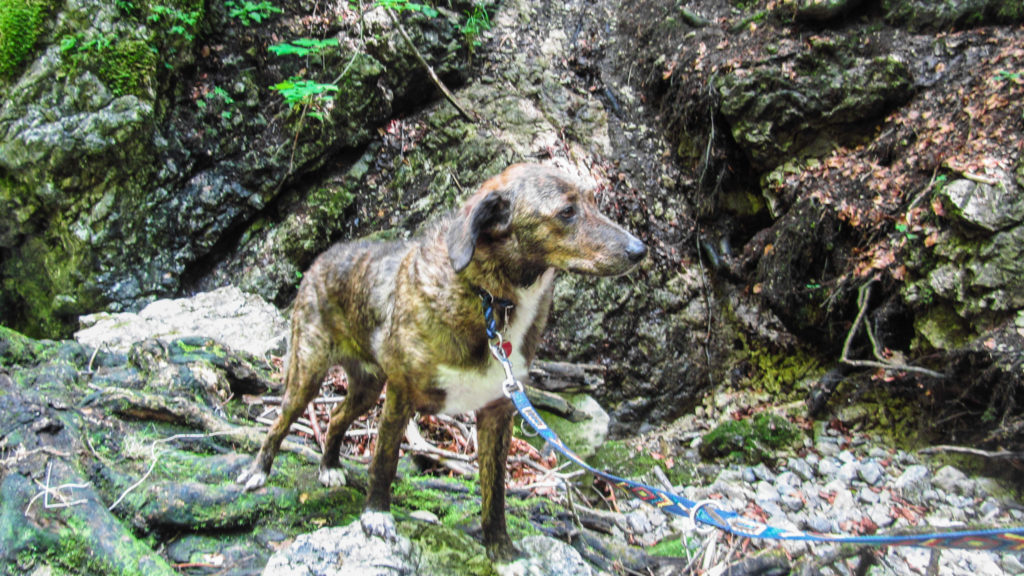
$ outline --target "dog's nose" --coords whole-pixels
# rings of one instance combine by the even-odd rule
[[[641,241],[635,237],[626,245],[626,251],[628,259],[633,263],[636,263],[642,260],[645,256],[647,252],[647,246]]]

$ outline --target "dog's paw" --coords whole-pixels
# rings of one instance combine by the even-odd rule
[[[363,513],[360,518],[360,522],[364,532],[369,537],[378,537],[390,543],[396,543],[399,539],[394,519],[390,512],[373,511],[369,510]]]
[[[236,479],[236,483],[242,485],[246,492],[257,490],[265,485],[267,476],[264,472],[254,465],[242,472]]]
[[[346,476],[341,468],[325,468],[321,467],[319,470],[318,477],[320,483],[326,487],[331,488],[346,486]]]

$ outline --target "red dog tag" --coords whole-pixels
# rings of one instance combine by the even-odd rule
[[[508,341],[502,341],[500,345],[506,357],[510,357],[512,352],[512,344]]]

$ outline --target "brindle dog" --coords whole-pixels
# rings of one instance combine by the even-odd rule
[[[406,241],[380,242],[361,241],[337,244],[318,257],[304,276],[294,306],[283,408],[252,464],[237,479],[249,491],[263,486],[287,429],[314,398],[329,367],[339,363],[348,374],[348,398],[332,412],[319,473],[320,482],[332,486],[346,482],[340,466],[340,444],[350,424],[374,405],[384,385],[388,385],[376,448],[370,468],[370,482],[362,526],[367,533],[395,539],[394,524],[390,514],[391,487],[406,426],[414,413],[458,413],[476,410],[484,544],[493,560],[510,560],[518,554],[507,532],[504,507],[506,458],[511,442],[513,408],[502,392],[503,370],[490,354],[481,303],[483,292],[513,304],[502,314],[504,338],[512,344],[511,360],[521,380],[525,381],[551,306],[553,279],[557,270],[600,276],[620,275],[632,269],[646,254],[645,244],[600,213],[591,194],[578,188],[564,173],[541,165],[520,164],[487,181],[457,212],[429,228],[421,237]]]

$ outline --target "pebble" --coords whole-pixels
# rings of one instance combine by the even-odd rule
[[[682,494],[696,502],[715,495],[715,507],[747,515],[751,509],[762,511],[761,521],[775,528],[839,534],[875,525],[880,535],[908,529],[942,531],[959,530],[969,523],[991,526],[1024,524],[1024,512],[1004,506],[992,494],[1000,488],[992,481],[972,479],[953,466],[930,468],[912,454],[867,443],[855,436],[848,441],[833,435],[826,428],[806,454],[786,456],[783,466],[774,469],[766,464],[721,469],[711,486],[687,485]],[[1000,569],[1009,574],[1024,576],[1024,557],[1009,554],[1003,556],[983,551],[957,552],[943,551],[939,573],[966,576],[987,575],[987,568]],[[929,566],[930,550],[894,546],[884,550],[871,574],[897,575],[922,573]],[[687,533],[678,522],[664,522],[660,527],[634,509],[628,508],[628,523],[637,541],[646,543]],[[754,540],[756,548],[782,548],[793,556],[824,553],[822,546]]]
[[[851,461],[843,464],[839,469],[836,476],[838,478],[849,485],[859,476],[860,466],[859,462]]]
[[[807,459],[795,458],[790,458],[788,461],[788,467],[790,471],[804,481],[811,481],[814,477],[814,471],[811,464]]]
[[[861,480],[872,486],[878,485],[885,475],[885,470],[876,460],[872,459],[861,464],[858,473]]]

